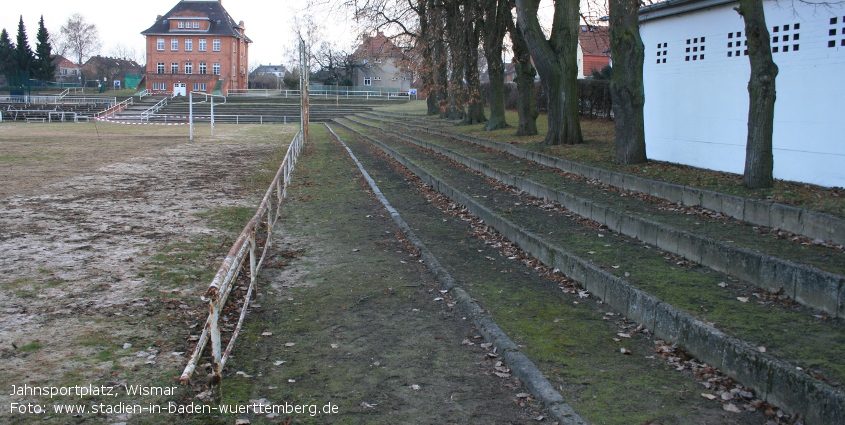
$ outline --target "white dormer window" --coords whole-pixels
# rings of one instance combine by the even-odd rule
[[[180,21],[178,23],[178,28],[184,28],[184,22]]]
[[[199,29],[199,22],[197,21],[193,21],[192,23],[192,27],[195,29]]]

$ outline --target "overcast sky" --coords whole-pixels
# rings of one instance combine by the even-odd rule
[[[96,0],[0,0],[0,28],[5,28],[14,43],[16,39],[19,19],[22,15],[31,50],[35,50],[39,18],[43,15],[46,27],[52,38],[57,38],[61,27],[73,13],[81,13],[88,22],[96,25],[103,45],[99,54],[107,56],[118,43],[136,49],[142,62],[145,50],[144,37],[139,34],[154,23],[157,15],[163,15],[176,5],[179,0],[148,0],[133,3]],[[247,0],[223,0],[223,5],[235,21],[244,21],[247,36],[253,40],[249,53],[249,63],[276,64],[288,62],[283,56],[284,49],[293,44],[291,25],[294,16],[304,14],[307,0],[283,0],[269,1]],[[340,38],[350,37],[355,38],[355,31],[344,15],[348,13],[323,9],[315,11],[314,15],[319,24],[323,25],[326,32]]]

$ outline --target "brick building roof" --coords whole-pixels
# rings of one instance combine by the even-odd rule
[[[243,38],[248,44],[253,41],[246,36],[241,34],[239,30],[243,29],[242,25],[236,22],[223,7],[221,2],[216,0],[206,1],[182,0],[163,16],[159,16],[154,24],[140,34],[145,35],[210,35],[229,36],[237,38]],[[168,19],[177,18],[207,18],[210,22],[210,26],[207,30],[185,29],[171,29]]]

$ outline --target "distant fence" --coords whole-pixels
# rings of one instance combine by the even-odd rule
[[[279,217],[283,199],[285,198],[295,164],[304,147],[303,133],[301,129],[293,138],[278,172],[266,192],[256,213],[237,238],[216,274],[205,295],[209,303],[209,315],[193,353],[179,380],[184,384],[188,384],[209,339],[211,341],[213,358],[211,384],[219,384],[222,370],[233,348],[236,339],[240,331],[257,282],[257,277],[269,248],[274,225]],[[248,271],[249,285],[244,298],[237,325],[233,328],[226,349],[222,351],[222,343],[220,317],[229,295],[236,283],[248,257],[249,261]]]
[[[342,86],[338,87],[332,86],[311,86],[309,89],[309,94],[311,98],[362,99],[389,99],[406,100],[417,97],[409,91],[400,91],[392,89],[347,90],[349,88]],[[300,90],[276,89],[230,89],[227,95],[232,96],[279,97],[300,97]],[[324,87],[330,87],[326,90]]]

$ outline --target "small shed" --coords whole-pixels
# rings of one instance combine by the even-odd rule
[[[723,0],[671,0],[640,8],[640,29],[645,49],[644,77],[645,99],[645,134],[648,158],[741,174],[744,168],[749,96],[747,89],[750,73],[743,18],[734,10],[739,1]],[[773,142],[774,178],[830,186],[845,186],[845,137],[841,123],[845,100],[845,10],[836,4],[825,7],[809,5],[803,2],[778,3],[774,0],[763,0],[774,60],[778,67]]]

